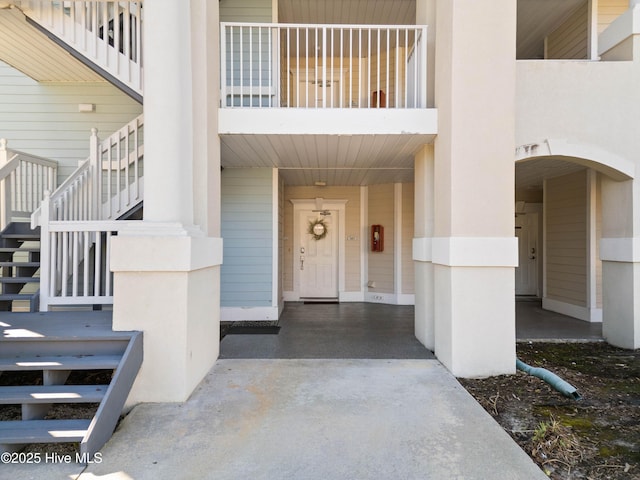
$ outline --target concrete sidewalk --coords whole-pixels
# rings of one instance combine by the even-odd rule
[[[294,479],[299,480],[370,479],[480,479],[542,480],[548,478],[436,360],[230,359],[218,361],[188,402],[181,404],[145,404],[134,408],[102,451],[102,463],[88,466],[81,475],[63,478],[126,480],[159,479]],[[50,475],[38,477],[38,469],[29,470],[34,476],[13,475],[3,466],[10,478],[58,478]]]

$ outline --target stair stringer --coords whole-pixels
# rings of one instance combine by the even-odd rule
[[[99,407],[80,446],[80,454],[86,458],[92,458],[110,438],[114,431],[143,360],[143,332],[134,332],[124,353],[115,374]]]

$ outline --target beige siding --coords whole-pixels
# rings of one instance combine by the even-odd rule
[[[108,83],[38,83],[10,66],[0,61],[0,138],[7,138],[9,148],[60,161],[59,176],[60,181],[75,170],[79,161],[87,158],[89,153],[89,139],[91,128],[97,128],[101,138],[105,138],[142,113],[142,106]],[[80,113],[77,106],[81,103],[95,104],[95,111],[90,113]]]
[[[414,232],[414,184],[406,183],[402,185],[402,293],[407,294],[411,294],[415,293],[414,288],[414,268],[412,247]]]
[[[598,0],[598,33],[602,33],[610,24],[629,8],[629,0]]]
[[[219,4],[220,14],[220,21],[225,22],[263,22],[272,23],[272,0],[245,0],[241,1],[235,0],[220,0]]]
[[[598,308],[602,308],[602,262],[600,259],[600,241],[602,237],[602,214],[601,191],[601,175],[598,173],[596,187],[596,256],[595,260],[596,264],[596,305]]]
[[[284,258],[283,285],[285,291],[293,291],[293,249],[294,241],[293,220],[293,205],[289,200],[294,199],[314,199],[318,197],[329,199],[347,199],[345,224],[347,230],[341,233],[347,238],[352,237],[356,240],[346,240],[345,263],[345,291],[361,291],[360,266],[360,247],[361,243],[360,222],[360,187],[296,187],[284,186]]]
[[[586,1],[582,6],[577,9],[562,25],[547,37],[547,41],[546,58],[553,59],[586,59],[588,47],[588,5]]]
[[[586,170],[577,173],[554,178],[547,180],[545,196],[546,236],[546,271],[547,297],[555,300],[580,306],[586,306],[587,294],[587,266],[586,262],[587,248],[587,207],[586,203],[587,185]]]
[[[369,197],[368,210],[369,216],[368,225],[381,224],[384,228],[384,252],[371,252],[369,245],[368,262],[368,281],[372,281],[376,283],[376,288],[369,288],[369,292],[390,293],[394,293],[395,288],[394,281],[394,184],[385,184],[381,185],[372,185],[368,187],[368,199]]]

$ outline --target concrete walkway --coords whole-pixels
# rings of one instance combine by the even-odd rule
[[[325,305],[288,304],[280,321],[281,329],[279,335],[229,335],[221,342],[221,357],[189,400],[182,404],[142,404],[131,411],[93,464],[66,463],[59,458],[26,465],[8,464],[0,466],[0,478],[89,480],[196,479],[334,480],[345,479],[475,479],[544,480],[546,476],[462,387],[450,373],[413,337],[413,307],[359,304]],[[518,339],[563,338],[576,341],[601,339],[600,327],[540,310],[539,302],[518,302]]]
[[[218,361],[189,401],[184,404],[145,404],[135,408],[102,451],[102,463],[91,465],[80,475],[79,480],[110,479],[186,479],[266,479],[326,480],[343,479],[481,479],[541,480],[547,478],[529,458],[436,360],[231,359]]]

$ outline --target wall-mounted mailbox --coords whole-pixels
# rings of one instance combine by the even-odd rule
[[[382,225],[371,225],[371,252],[383,252],[384,246],[384,229]]]

